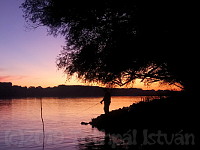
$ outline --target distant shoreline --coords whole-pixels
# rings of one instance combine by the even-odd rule
[[[79,97],[100,97],[104,96],[104,92],[102,87],[97,86],[93,86],[73,85],[59,85],[59,86],[43,88],[39,86],[40,87],[28,87],[30,88],[18,86],[14,85],[14,87],[11,82],[0,82],[0,98],[16,98],[37,97],[54,97],[58,98]],[[158,91],[152,90],[143,90],[139,88],[114,88],[112,89],[111,90],[111,95],[114,96],[165,96],[172,95],[179,92],[179,91],[159,90]]]

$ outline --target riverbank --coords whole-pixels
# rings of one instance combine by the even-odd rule
[[[197,114],[198,109],[197,100],[195,101],[194,97],[183,93],[178,95],[165,98],[150,100],[142,101],[136,104],[133,104],[128,107],[112,111],[107,115],[102,114],[96,118],[93,118],[90,124],[100,130],[105,132],[107,134],[113,134],[128,135],[132,131],[137,132],[139,136],[137,138],[137,143],[143,144],[144,140],[144,135],[147,131],[153,134],[150,138],[150,145],[147,145],[146,148],[151,149],[151,148],[155,149],[159,147],[158,149],[168,148],[179,149],[195,149],[198,144],[199,140],[199,134],[198,130],[199,126],[197,125],[198,121],[198,112]],[[165,142],[160,145],[156,138],[158,133],[160,134],[165,133],[164,135],[170,135],[170,137],[163,137],[162,139],[169,139],[173,136],[172,142],[173,144],[169,146],[169,143]],[[173,139],[177,136],[185,137],[185,135],[191,135],[189,143],[185,139]],[[183,144],[187,144],[187,146],[180,147],[180,145],[185,145]],[[138,146],[138,144],[135,145]]]
[[[41,86],[37,87],[23,87],[15,85],[14,84],[13,86],[11,82],[0,82],[0,98],[17,98],[38,97],[54,97],[58,98],[75,97],[103,97],[104,95],[104,91],[102,87],[96,86],[73,85],[61,85],[52,87],[42,88]],[[158,91],[152,90],[143,90],[139,88],[114,88],[111,90],[113,96],[158,96],[169,95],[177,93],[179,93],[179,91],[159,90]]]

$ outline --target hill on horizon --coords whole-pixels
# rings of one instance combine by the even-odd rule
[[[43,88],[39,86],[37,87],[28,87],[30,88],[14,85],[13,86],[11,82],[0,82],[0,97],[102,97],[104,96],[104,92],[102,87],[96,86],[75,85],[59,85],[59,86]],[[179,91],[159,90],[158,91],[152,90],[143,90],[139,88],[113,88],[110,90],[112,96],[166,96],[177,92]]]

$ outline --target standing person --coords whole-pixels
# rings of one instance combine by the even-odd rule
[[[109,108],[111,101],[111,95],[108,89],[105,89],[105,94],[103,100],[99,103],[103,104],[101,103],[104,102],[104,110],[105,114],[108,114],[109,112]]]

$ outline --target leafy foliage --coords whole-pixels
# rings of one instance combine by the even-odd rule
[[[125,0],[121,1],[109,0],[90,0],[82,1],[74,0],[69,3],[65,0],[25,0],[21,7],[24,13],[26,20],[31,22],[34,27],[45,26],[49,26],[49,33],[55,36],[60,34],[64,36],[66,40],[66,45],[58,57],[57,64],[59,68],[63,68],[68,75],[78,74],[78,77],[89,82],[98,82],[104,84],[116,84],[121,86],[129,83],[138,78],[149,83],[159,81],[165,81],[171,83],[178,83],[185,86],[192,80],[189,72],[185,71],[185,66],[189,63],[184,61],[188,55],[184,55],[184,48],[188,47],[186,40],[189,33],[185,32],[187,29],[187,18],[185,18],[184,13],[179,4],[161,1],[147,2],[137,2],[133,0]]]

